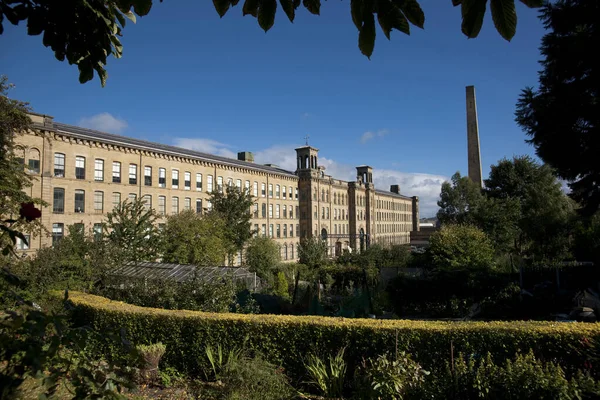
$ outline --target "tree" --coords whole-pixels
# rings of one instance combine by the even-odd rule
[[[566,256],[569,244],[569,226],[572,220],[574,205],[562,191],[561,186],[554,175],[553,171],[548,165],[540,165],[528,156],[517,156],[511,160],[503,159],[496,165],[492,166],[489,178],[485,182],[487,197],[506,202],[517,202],[518,205],[511,206],[511,223],[516,222],[518,230],[514,240],[513,253],[543,262],[560,259]]]
[[[27,31],[29,35],[43,35],[43,45],[50,47],[59,61],[67,61],[78,66],[80,83],[84,83],[92,79],[95,70],[103,87],[106,83],[107,75],[105,68],[108,56],[121,57],[123,49],[120,39],[127,20],[136,21],[135,15],[144,16],[149,13],[153,4],[153,0],[73,0],[68,2],[36,0],[0,0],[0,35],[3,31],[2,22],[5,16],[9,22],[15,25],[22,21],[27,21]],[[410,24],[424,29],[425,16],[417,0],[350,0],[349,4],[352,20],[358,31],[358,45],[361,52],[369,58],[373,53],[376,35],[375,16],[385,36],[389,39],[393,29],[410,35]],[[461,31],[469,38],[477,37],[482,27],[488,0],[452,0],[453,6],[461,6],[462,22]],[[510,40],[516,32],[517,18],[514,0],[491,0],[490,5],[494,25],[503,38]],[[243,15],[250,15],[256,18],[260,27],[267,31],[274,25],[277,8],[277,0],[245,0],[242,9]],[[320,15],[321,0],[278,0],[289,21],[294,22],[296,10],[302,5],[312,14]],[[218,14],[223,17],[230,8],[238,4],[240,0],[214,0],[213,3]],[[540,7],[544,0],[519,0],[530,8]]]
[[[281,253],[279,244],[267,237],[258,237],[251,238],[246,248],[246,255],[245,262],[251,272],[256,272],[259,277],[270,282],[273,280],[273,269],[278,266],[281,261]]]
[[[536,91],[531,87],[524,89],[517,104],[516,121],[530,138],[528,142],[534,146],[539,157],[555,169],[559,177],[568,181],[571,189],[570,196],[582,206],[581,212],[588,217],[600,208],[600,108],[600,64],[595,50],[600,42],[600,2],[593,0],[560,0],[555,2],[546,2],[539,17],[549,31],[542,39],[541,52],[544,58],[541,62],[543,68],[539,74],[539,86]]]
[[[313,237],[309,238],[302,238],[298,246],[298,251],[299,263],[307,266],[310,268],[314,269],[318,268],[326,263],[327,253],[327,245],[325,241],[317,237]]]
[[[146,209],[143,199],[137,199],[132,202],[127,200],[117,205],[113,211],[108,213],[104,227],[108,231],[107,240],[113,247],[118,254],[118,258],[121,263],[145,261],[155,261],[158,255],[160,242],[159,231],[155,224],[157,217],[153,209]]]
[[[223,264],[229,248],[229,244],[225,234],[226,229],[224,220],[216,214],[202,215],[196,213],[192,210],[187,210],[175,215],[169,216],[161,233],[163,260],[167,262],[190,264],[201,266],[218,266]]]
[[[8,92],[13,86],[8,83],[8,78],[2,74],[0,78],[0,222],[0,246],[8,252],[16,242],[16,237],[26,240],[22,232],[41,232],[41,225],[37,220],[41,215],[40,211],[33,205],[43,205],[41,200],[31,198],[24,190],[32,185],[32,179],[25,171],[23,158],[18,157],[15,153],[15,137],[27,131],[32,130],[32,122],[27,114],[30,110],[29,104],[8,98]]]
[[[489,268],[493,266],[494,254],[494,249],[491,242],[485,233],[476,227],[468,225],[446,225],[430,236],[430,245],[428,249],[428,254],[434,266],[439,269],[446,270],[477,270]]]
[[[250,210],[254,201],[248,190],[242,189],[232,185],[227,185],[225,191],[213,191],[210,195],[210,201],[212,205],[212,213],[218,214],[225,222],[225,234],[231,245],[228,255],[229,264],[232,264],[234,254],[241,251],[248,240],[252,237],[251,222],[252,215]]]
[[[440,208],[437,214],[437,217],[441,224],[461,224],[474,222],[473,211],[479,206],[483,199],[481,188],[468,177],[461,177],[460,172],[456,172],[452,177],[451,182],[443,182],[441,189],[440,198],[437,203]]]

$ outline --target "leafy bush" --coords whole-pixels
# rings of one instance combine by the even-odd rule
[[[237,348],[233,348],[227,351],[225,351],[221,345],[222,344],[218,344],[215,350],[212,345],[207,345],[205,349],[206,355],[209,362],[212,368],[213,376],[216,380],[226,368],[238,362],[242,356],[242,349]]]
[[[430,245],[428,249],[428,255],[434,267],[442,269],[451,270],[464,269],[469,270],[488,269],[492,266],[494,259],[495,251],[491,242],[485,233],[476,227],[468,225],[446,225],[430,236]]]
[[[242,357],[235,362],[227,364],[219,376],[225,386],[222,398],[230,400],[245,400],[249,399],[272,400],[278,400],[291,399],[294,395],[294,391],[290,385],[282,369],[267,361],[260,355],[255,355],[255,357]]]
[[[314,354],[309,355],[305,365],[310,379],[310,383],[318,388],[326,396],[330,398],[338,398],[342,396],[347,369],[347,365],[344,356],[345,348],[341,348],[335,356],[329,356],[327,361],[323,361],[318,355]]]
[[[285,276],[284,272],[280,271],[277,274],[273,290],[274,294],[284,299],[289,300],[290,296],[289,291],[289,287],[287,279]]]
[[[425,380],[425,376],[430,374],[428,371],[423,370],[421,366],[412,359],[410,355],[402,352],[395,357],[392,357],[388,354],[381,355],[376,358],[367,361],[363,360],[359,373],[362,377],[365,386],[361,398],[382,399],[396,399],[401,400],[405,398],[417,389]]]
[[[529,351],[527,354],[517,354],[514,359],[508,359],[501,363],[494,362],[490,354],[480,359],[472,357],[467,360],[461,353],[455,360],[453,364],[448,364],[446,371],[435,376],[424,385],[421,396],[436,399],[488,399],[492,400],[543,399],[575,399],[596,398],[600,393],[600,383],[589,376],[578,372],[569,377],[560,366],[552,362],[543,362]]]
[[[468,354],[484,354],[490,352],[495,363],[531,349],[539,359],[553,360],[569,374],[584,367],[585,357],[570,349],[583,349],[583,338],[590,340],[600,337],[600,324],[541,322],[457,322],[354,319],[307,316],[289,316],[194,312],[144,308],[82,293],[71,293],[70,299],[75,305],[73,319],[80,324],[89,324],[100,333],[116,325],[125,328],[132,341],[139,343],[163,342],[168,347],[162,362],[164,367],[173,367],[182,372],[197,373],[205,369],[205,344],[214,342],[215,338],[226,348],[232,348],[247,339],[246,348],[263,353],[267,360],[283,366],[293,379],[302,379],[305,371],[302,361],[307,352],[324,354],[336,352],[342,346],[346,346],[345,358],[352,371],[361,360],[395,350],[395,340],[397,336],[398,349],[414,355],[415,361],[434,374],[443,368],[441,361],[450,359],[451,344],[457,352]],[[112,356],[113,348],[104,346],[103,353]]]

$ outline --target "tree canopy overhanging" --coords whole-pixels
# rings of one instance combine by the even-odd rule
[[[0,34],[2,34],[4,17],[14,25],[26,20],[28,35],[43,35],[43,45],[51,48],[59,61],[67,61],[78,66],[80,83],[91,81],[95,71],[104,87],[108,76],[105,68],[108,56],[121,57],[123,49],[120,39],[127,20],[136,21],[136,16],[146,16],[152,8],[153,0],[81,0],[61,1],[39,0],[0,0]],[[358,46],[362,54],[370,58],[374,50],[376,34],[375,18],[388,40],[393,29],[409,35],[411,25],[424,29],[425,16],[417,0],[349,0],[352,21],[358,30]],[[296,12],[301,5],[311,14],[320,15],[321,0],[244,0],[241,14],[255,17],[260,27],[266,32],[274,25],[278,4],[291,22],[295,19]],[[462,21],[461,30],[469,38],[477,37],[482,27],[488,0],[445,0],[461,8]],[[497,31],[505,40],[511,40],[516,31],[517,17],[514,0],[489,0],[493,21]],[[239,0],[212,0],[216,11],[222,17],[233,7],[239,4]],[[530,8],[541,7],[545,0],[519,0]]]

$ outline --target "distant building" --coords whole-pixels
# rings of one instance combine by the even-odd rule
[[[409,245],[412,231],[419,232],[419,198],[401,195],[399,185],[392,185],[389,191],[377,190],[373,184],[372,167],[358,166],[356,181],[348,182],[326,175],[323,167],[318,164],[318,149],[307,145],[296,149],[297,171],[288,171],[273,165],[256,165],[251,152],[239,152],[238,160],[101,132],[56,122],[50,116],[31,114],[37,134],[31,132],[18,136],[15,150],[34,179],[34,186],[28,189],[31,196],[41,198],[50,205],[42,210],[42,222],[52,234],[50,238],[40,234],[30,238],[28,247],[22,241],[17,246],[20,251],[31,251],[58,242],[65,234],[65,226],[79,223],[85,228],[101,233],[104,216],[123,200],[141,198],[162,217],[190,209],[200,213],[210,210],[209,194],[214,190],[222,191],[227,184],[249,191],[256,201],[252,208],[252,227],[259,235],[271,237],[281,245],[282,260],[297,260],[299,238],[317,236],[327,241],[330,256],[338,256],[347,248],[360,252],[372,243]],[[240,254],[236,263],[242,262]]]

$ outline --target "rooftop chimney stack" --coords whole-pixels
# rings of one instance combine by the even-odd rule
[[[400,194],[400,185],[391,185],[390,188],[390,192],[397,194]]]
[[[253,153],[249,152],[238,152],[238,153],[237,157],[239,161],[254,162],[254,158]]]

